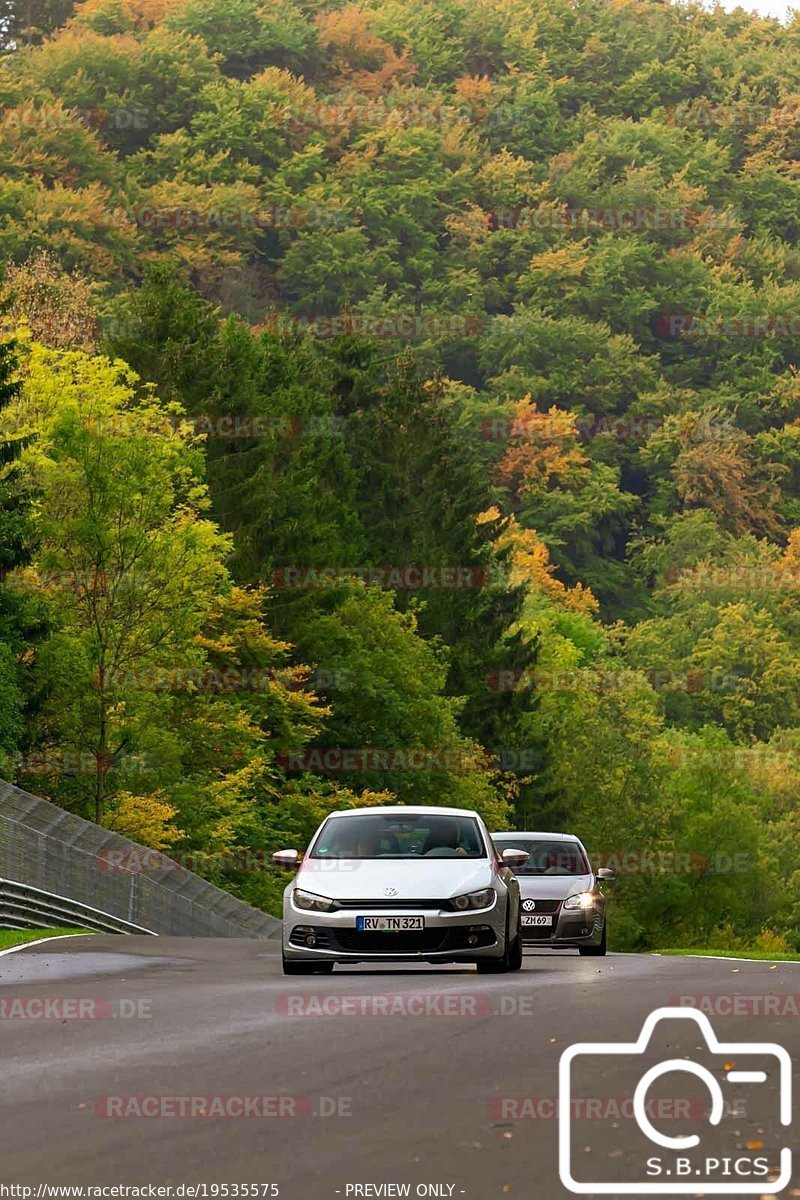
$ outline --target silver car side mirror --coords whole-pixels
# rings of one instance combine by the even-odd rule
[[[503,851],[501,857],[504,865],[513,870],[517,868],[521,868],[528,860],[529,856],[527,852],[521,849],[515,848],[508,848]]]

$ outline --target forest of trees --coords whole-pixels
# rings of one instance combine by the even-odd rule
[[[2,0],[0,37],[0,773],[41,796],[180,858],[251,902],[273,908],[285,881],[263,866],[271,849],[302,844],[332,808],[397,801],[475,807],[494,828],[570,829],[601,864],[615,867],[613,945],[800,949],[800,68],[800,24],[653,0],[363,0]]]

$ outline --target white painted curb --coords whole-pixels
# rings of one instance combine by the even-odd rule
[[[787,966],[800,964],[800,960],[762,959],[740,958],[721,955],[707,954],[699,955],[701,954],[685,955],[678,954],[672,955],[663,955],[657,952],[652,952],[652,956],[671,958],[694,959],[717,961],[758,963],[769,963],[770,965]]]
[[[60,935],[42,938],[31,941],[23,942],[18,945],[10,947],[0,951],[0,957],[31,948],[43,944],[76,937],[90,936],[94,936],[93,934],[75,933],[77,934]]]

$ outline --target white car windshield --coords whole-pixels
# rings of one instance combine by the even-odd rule
[[[405,859],[460,857],[476,859],[489,857],[477,823],[473,818],[450,815],[391,815],[376,813],[359,816],[335,816],[326,821],[310,852],[313,859],[377,859],[382,858]]]

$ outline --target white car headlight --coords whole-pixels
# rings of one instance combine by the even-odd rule
[[[448,903],[451,908],[457,911],[467,911],[473,909],[481,909],[490,907],[496,899],[496,894],[493,888],[486,888],[475,892],[458,896],[450,899]]]
[[[563,906],[565,910],[574,910],[584,908],[590,908],[594,906],[595,898],[593,894],[589,892],[584,892],[573,895],[566,899]]]
[[[318,911],[330,911],[334,908],[335,902],[333,899],[318,895],[296,888],[293,893],[293,901],[296,907],[303,910]]]

